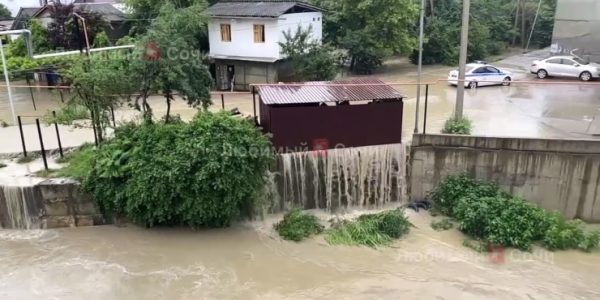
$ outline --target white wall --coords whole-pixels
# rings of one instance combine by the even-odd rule
[[[214,57],[231,56],[256,58],[257,60],[266,59],[277,60],[282,58],[278,42],[284,41],[283,31],[291,29],[293,33],[299,25],[306,29],[312,24],[313,30],[313,35],[319,42],[322,38],[322,13],[317,12],[315,13],[306,13],[286,14],[277,19],[267,18],[247,19],[215,18],[208,24],[210,49],[210,55]],[[254,43],[254,24],[265,24],[265,43]],[[231,42],[221,42],[220,24],[231,24]]]

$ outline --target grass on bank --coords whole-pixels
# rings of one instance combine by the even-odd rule
[[[0,168],[3,168],[7,166],[6,164],[0,162]]]
[[[301,209],[296,208],[285,214],[283,220],[276,224],[275,228],[283,239],[297,242],[310,237],[310,236],[318,234],[324,230],[324,226],[319,223],[318,219],[314,216],[309,214],[303,213]]]
[[[403,210],[397,209],[374,214],[363,215],[354,221],[344,221],[335,225],[333,229],[329,230],[325,239],[329,244],[334,245],[365,246],[371,247],[386,246],[390,245],[393,241],[399,239],[410,231],[411,224],[406,217]]]

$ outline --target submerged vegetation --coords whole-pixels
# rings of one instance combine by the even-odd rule
[[[329,244],[334,245],[367,246],[371,247],[386,246],[390,244],[395,240],[399,239],[409,232],[411,225],[405,215],[403,210],[397,209],[374,214],[363,215],[354,221],[343,221],[338,224],[335,224],[333,229],[329,230],[325,239]]]
[[[587,251],[600,247],[600,231],[586,232],[583,221],[577,220],[567,220],[556,212],[551,213],[518,197],[514,197],[500,190],[494,183],[490,182],[477,180],[463,174],[455,176],[448,176],[435,188],[432,194],[432,199],[436,208],[441,212],[457,220],[459,229],[464,233],[478,240],[487,246],[496,245],[507,247],[512,247],[522,250],[530,250],[533,243],[538,243],[550,250],[576,249]]]
[[[450,229],[454,227],[454,225],[450,219],[446,218],[439,221],[432,221],[431,226],[434,230],[439,231],[449,230]]]
[[[300,241],[309,237],[320,233],[324,230],[324,226],[319,223],[318,219],[314,216],[309,214],[303,213],[301,209],[296,208],[285,214],[283,220],[275,225],[275,228],[281,237],[287,240]]]

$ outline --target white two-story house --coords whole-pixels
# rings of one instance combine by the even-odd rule
[[[248,90],[250,84],[267,83],[276,83],[280,81],[285,81],[291,72],[290,65],[281,54],[279,42],[285,42],[284,32],[291,30],[293,34],[299,26],[305,29],[312,28],[312,38],[320,42],[322,38],[322,11],[318,8],[302,1],[264,0],[223,0],[208,8],[208,13],[211,19],[208,25],[210,51],[209,56],[214,64],[214,70],[218,89],[225,90],[233,89],[238,90]]]

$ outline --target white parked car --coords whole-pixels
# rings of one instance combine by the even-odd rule
[[[583,81],[589,81],[595,78],[600,78],[600,65],[587,62],[580,58],[575,56],[555,56],[539,61],[534,61],[530,68],[530,72],[537,75],[538,78],[543,79],[550,76],[578,78]]]
[[[491,65],[484,63],[472,63],[466,65],[465,81],[464,83],[465,87],[475,88],[479,86],[500,85],[509,86],[512,79],[512,73],[500,69]],[[459,70],[454,70],[449,72],[448,79],[449,84],[456,86],[458,83]]]

